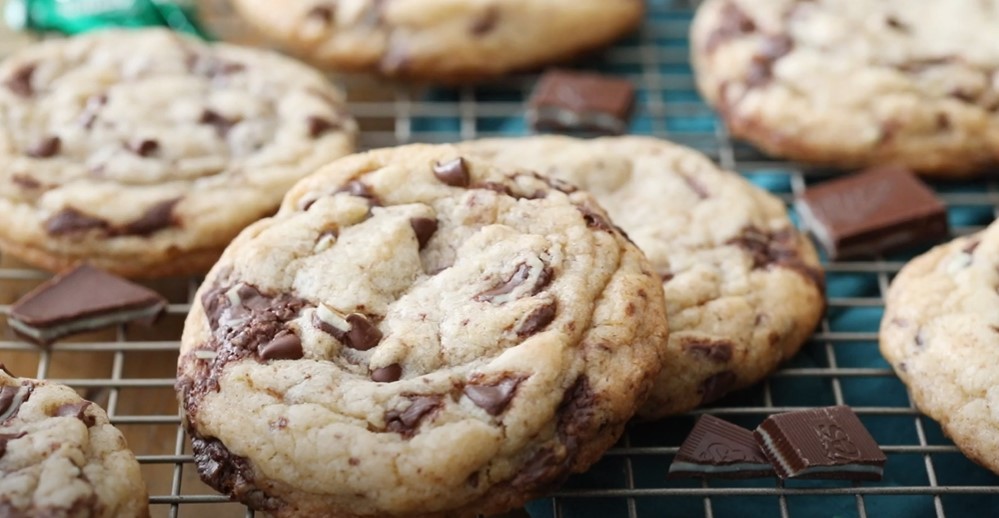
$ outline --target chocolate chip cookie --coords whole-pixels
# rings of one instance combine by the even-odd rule
[[[968,457],[999,474],[999,417],[995,411],[999,395],[999,268],[999,223],[994,223],[984,231],[937,247],[909,262],[894,279],[887,294],[885,311],[880,330],[880,350],[907,388],[912,399],[921,411],[940,423],[944,431]]]
[[[698,11],[691,30],[692,57],[700,90],[706,99],[717,108],[733,134],[746,139],[773,155],[809,162],[850,168],[892,162],[903,164],[923,174],[950,177],[968,176],[999,164],[999,41],[994,34],[999,18],[999,3],[993,0],[981,2],[923,1],[916,7],[907,0],[889,0],[873,2],[781,0],[707,0]]]
[[[255,508],[280,516],[368,516],[447,517],[494,513],[517,506],[593,463],[615,441],[659,374],[668,341],[661,282],[652,267],[588,193],[517,167],[497,166],[449,146],[414,145],[356,155],[337,161],[294,186],[276,216],[251,225],[229,246],[198,292],[184,329],[177,385],[200,474],[208,484]]]
[[[147,517],[149,513],[146,489],[141,477],[139,465],[119,431],[110,424],[104,411],[98,406],[82,399],[69,387],[31,379],[15,377],[0,364],[0,515],[9,517],[72,516],[119,518]]]
[[[109,31],[40,43],[13,54],[0,67],[0,248],[44,269],[61,270],[81,260],[126,276],[162,276],[206,271],[233,237],[248,224],[273,212],[293,183],[319,166],[350,152],[356,125],[344,111],[341,94],[313,69],[272,53],[222,44],[210,45],[157,29],[130,31]]]
[[[782,201],[732,173],[720,170],[699,152],[661,140],[637,137],[582,140],[554,136],[472,142],[461,146],[462,151],[503,165],[525,167],[588,190],[649,258],[665,289],[670,328],[669,356],[651,397],[639,412],[648,418],[684,412],[760,380],[800,349],[824,311],[823,276],[812,244],[793,227]]]
[[[289,49],[317,63],[345,70],[373,71],[386,75],[425,79],[437,82],[451,82],[488,77],[558,61],[607,44],[632,29],[640,22],[644,7],[643,0],[296,0],[277,3],[267,0],[237,0],[233,4],[248,22]]]

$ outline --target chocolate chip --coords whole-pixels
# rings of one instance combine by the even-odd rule
[[[672,272],[664,271],[658,274],[660,278],[662,283],[665,283],[673,279],[675,275]]]
[[[318,5],[311,8],[306,15],[309,18],[317,20],[327,25],[331,25],[333,23],[335,14],[335,4],[330,5]]]
[[[606,219],[599,213],[587,206],[577,206],[577,207],[588,227],[597,229],[613,233],[614,229]]]
[[[709,377],[702,382],[699,388],[699,392],[702,396],[701,400],[701,404],[706,404],[715,401],[728,393],[735,384],[737,378],[734,372],[730,371],[724,371]]]
[[[335,122],[328,119],[317,116],[310,116],[307,118],[308,132],[311,138],[316,138],[332,130],[340,128],[340,125]]]
[[[176,198],[159,202],[150,207],[140,218],[127,224],[116,232],[117,234],[147,236],[165,228],[172,226],[176,223],[173,212],[174,208],[180,200],[180,198]]]
[[[893,16],[888,16],[885,20],[886,24],[890,27],[901,32],[906,33],[910,32],[910,27]]]
[[[499,301],[500,304],[507,302],[506,298],[502,296],[509,294],[516,288],[529,280],[533,269],[525,263],[520,263],[510,277],[501,283],[487,290],[475,295],[474,300],[481,302],[495,302]],[[553,275],[551,269],[546,265],[541,268],[534,286],[530,292],[530,295],[535,295],[545,288],[551,282]]]
[[[366,351],[376,346],[383,336],[380,330],[369,321],[367,317],[359,313],[352,313],[344,317],[322,304],[313,312],[313,323],[316,327],[332,336],[348,347],[357,350]]]
[[[2,458],[6,452],[7,444],[10,440],[18,439],[25,436],[27,432],[22,432],[15,434],[0,434],[0,458]]]
[[[506,377],[496,383],[489,385],[473,384],[469,384],[464,387],[463,393],[477,406],[481,408],[491,415],[495,416],[501,414],[509,404],[512,399],[519,384],[525,378],[521,377]]]
[[[518,337],[524,338],[532,335],[544,329],[554,320],[557,311],[557,304],[554,300],[546,304],[539,307],[532,311],[524,320],[516,332]]]
[[[60,151],[61,145],[61,141],[59,137],[55,136],[46,136],[33,144],[27,149],[26,153],[29,157],[38,158],[48,158],[54,156]]]
[[[216,132],[219,136],[224,138],[230,130],[238,121],[238,120],[228,118],[210,109],[204,109],[198,123],[214,126]]]
[[[470,182],[470,175],[465,162],[463,158],[459,157],[443,163],[435,163],[433,167],[434,173],[438,180],[448,185],[456,187],[467,187]]]
[[[332,247],[338,237],[338,228],[328,228],[320,233],[317,237],[314,249],[316,253],[325,251]]]
[[[756,31],[756,23],[750,18],[737,6],[733,2],[728,2],[723,7],[720,14],[720,19],[716,27],[708,36],[706,40],[705,47],[706,51],[710,53],[717,49],[721,45],[736,37]]]
[[[79,401],[81,402],[63,404],[56,409],[55,416],[64,417],[75,417],[84,423],[88,428],[94,426],[96,423],[96,419],[94,416],[86,414],[86,410],[92,403],[89,401]]]
[[[939,112],[936,116],[936,124],[938,129],[943,131],[948,130],[952,128],[952,124],[951,120],[949,116],[946,112]]]
[[[337,193],[345,192],[353,196],[365,198],[373,205],[380,205],[380,201],[377,196],[368,185],[359,180],[352,180],[335,191]]]
[[[278,334],[268,343],[259,347],[259,354],[262,359],[267,360],[296,360],[302,358],[304,354],[301,340],[294,332],[284,332]]]
[[[418,243],[418,247],[421,251],[425,247],[438,228],[438,220],[430,218],[419,217],[410,219],[410,224],[416,236]]]
[[[754,269],[764,269],[776,266],[792,269],[811,280],[821,289],[824,285],[824,277],[821,271],[808,264],[802,259],[797,241],[797,234],[793,229],[789,228],[769,233],[764,232],[753,226],[744,228],[739,236],[729,239],[726,244],[738,246],[744,249],[751,256]]]
[[[17,185],[25,189],[31,190],[39,188],[42,184],[37,180],[31,176],[15,174],[11,178],[12,182]]]
[[[254,479],[255,470],[245,458],[233,454],[219,440],[212,438],[204,438],[192,432],[192,450],[199,477],[208,485],[238,501],[244,502],[254,509],[271,512],[287,506],[286,502],[270,495],[256,486]]]
[[[378,368],[371,372],[371,377],[373,381],[381,383],[389,383],[394,382],[400,379],[402,374],[402,368],[397,362],[384,367]]]
[[[127,145],[128,149],[132,152],[143,157],[148,157],[153,155],[159,150],[160,146],[158,141],[153,139],[141,139],[137,140],[134,140]]]
[[[734,345],[731,342],[723,340],[713,341],[708,339],[696,338],[681,340],[682,347],[687,353],[701,358],[705,358],[716,363],[725,363],[732,359]]]
[[[29,63],[18,67],[4,83],[7,88],[20,97],[33,97],[34,91],[31,80],[37,65],[34,63]]]
[[[484,36],[494,30],[498,24],[500,17],[500,12],[497,5],[489,5],[482,14],[475,18],[469,28],[472,35],[479,37]]]
[[[3,386],[0,390],[0,415],[7,413],[11,406],[15,396],[19,392],[20,388],[19,386]]]
[[[107,230],[109,226],[108,222],[100,218],[87,215],[71,207],[66,207],[48,219],[45,224],[48,234],[56,236],[97,229],[102,230]]]
[[[411,404],[403,411],[393,410],[388,411],[385,415],[386,427],[389,431],[399,433],[406,437],[411,437],[424,419],[428,418],[442,406],[442,400],[441,396],[410,395],[409,397]]]

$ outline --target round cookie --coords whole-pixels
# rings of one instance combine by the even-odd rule
[[[139,465],[120,432],[110,424],[107,415],[99,406],[80,398],[76,392],[68,387],[37,380],[15,377],[0,365],[0,516],[85,516],[97,518],[132,518],[149,516],[146,487],[142,480]]]
[[[642,0],[293,0],[278,4],[268,0],[235,0],[234,5],[246,20],[281,44],[316,63],[347,70],[375,71],[386,75],[425,79],[437,82],[451,82],[488,77],[559,61],[607,44],[634,28],[640,21],[645,8]]]
[[[15,53],[0,66],[0,246],[5,252],[41,267],[57,271],[81,261],[127,276],[161,276],[205,272],[232,238],[248,224],[275,211],[283,195],[298,179],[352,150],[355,123],[344,111],[341,94],[316,71],[273,53],[221,44],[209,45],[159,29],[105,32],[43,42]]]
[[[692,59],[701,93],[721,114],[733,135],[744,138],[770,154],[802,161],[842,167],[858,167],[891,162],[903,164],[928,176],[967,177],[999,163],[999,43],[994,32],[999,20],[999,1],[959,2],[948,0],[925,0],[916,8],[907,0],[867,2],[827,0],[707,0],[699,9],[691,30]]]
[[[823,276],[812,244],[792,226],[783,202],[733,173],[720,170],[699,152],[662,140],[640,137],[616,137],[587,140],[552,136],[521,139],[477,141],[461,146],[462,150],[503,165],[526,167],[590,191],[613,219],[645,253],[664,282],[670,330],[669,355],[651,396],[639,413],[646,417],[657,417],[684,412],[760,380],[800,349],[824,312]]]
[[[497,167],[449,146],[414,145],[355,155],[333,163],[293,187],[276,216],[251,225],[232,243],[199,290],[184,328],[177,386],[201,477],[210,485],[255,508],[280,516],[367,516],[452,517],[501,512],[542,494],[569,474],[586,469],[617,439],[660,371],[668,338],[661,283],[642,253],[617,230],[589,194],[515,167]]]
[[[994,223],[984,231],[937,247],[907,263],[893,281],[886,297],[886,305],[880,331],[880,350],[904,384],[919,410],[940,423],[944,431],[968,457],[999,474],[999,417],[995,410],[999,405],[999,296],[999,224]]]

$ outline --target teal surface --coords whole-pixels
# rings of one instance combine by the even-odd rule
[[[776,408],[811,407],[844,403],[853,406],[879,443],[889,451],[885,477],[881,483],[792,482],[783,493],[788,517],[894,517],[917,518],[938,516],[933,495],[941,493],[940,504],[945,516],[999,516],[999,478],[968,460],[944,437],[936,423],[912,411],[906,391],[877,351],[876,334],[883,311],[882,287],[906,260],[928,249],[924,246],[900,253],[853,262],[826,263],[829,304],[827,314],[816,336],[768,382],[730,396],[705,410],[752,429]],[[774,479],[739,481],[669,481],[665,477],[674,452],[691,429],[694,414],[650,423],[633,423],[618,446],[587,473],[572,477],[554,497],[534,501],[528,508],[532,518],[687,517],[782,517],[781,502]],[[725,164],[721,149],[731,149],[735,168],[756,185],[791,200],[794,177],[810,184],[827,180],[828,172],[801,171],[792,165],[766,158],[745,144],[731,145],[720,131],[720,121],[697,94],[689,64],[687,34],[692,13],[688,2],[649,0],[649,13],[641,31],[577,67],[631,78],[638,89],[635,113],[631,120],[630,133],[663,136],[698,149]],[[967,234],[990,223],[996,211],[985,182],[932,183],[948,204],[950,223],[955,234]],[[527,75],[509,83],[475,87],[474,99],[479,103],[523,103],[535,78]],[[522,135],[529,131],[520,112],[512,116],[478,116],[474,126],[479,136]],[[427,117],[413,117],[414,134],[460,133],[463,123],[456,117]],[[461,94],[456,90],[438,89],[427,92],[425,102],[460,102]],[[927,467],[928,457],[938,486],[948,486],[950,490],[933,492]],[[815,494],[829,487],[834,494]]]

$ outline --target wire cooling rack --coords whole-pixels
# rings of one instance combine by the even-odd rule
[[[899,381],[877,352],[877,330],[888,284],[906,260],[922,250],[854,262],[825,262],[828,279],[828,312],[802,352],[768,380],[692,414],[650,423],[632,423],[622,440],[588,473],[574,477],[551,497],[534,502],[527,507],[533,518],[814,516],[845,517],[887,516],[912,517],[981,516],[999,513],[999,479],[962,456],[934,422],[918,414]],[[0,358],[18,374],[64,382],[105,407],[138,456],[147,482],[154,516],[241,516],[253,513],[215,493],[197,479],[187,439],[179,425],[173,389],[176,354],[182,323],[200,279],[173,279],[149,283],[171,300],[166,316],[152,328],[125,327],[78,336],[45,349],[14,339],[6,325],[6,310],[11,302],[47,276],[0,255]],[[771,480],[690,482],[666,480],[668,466],[698,413],[710,413],[751,428],[774,412],[836,404],[851,404],[889,456],[882,483],[796,482],[782,486]],[[766,158],[749,147],[732,141],[713,113],[697,96],[688,60],[687,35],[695,1],[649,0],[649,16],[640,31],[608,50],[585,60],[585,67],[630,78],[640,90],[630,132],[665,137],[697,149],[789,202],[807,186],[829,174]],[[413,142],[445,142],[479,137],[527,134],[523,117],[524,101],[537,77],[521,74],[479,87],[444,89],[394,85],[363,78],[342,79],[363,132],[360,146],[370,148]],[[948,207],[951,225],[956,236],[977,231],[994,219],[999,195],[995,181],[933,184]],[[202,6],[214,29],[226,39],[243,43],[258,43],[251,32],[240,26],[225,3],[211,1]],[[6,54],[32,40],[26,36],[0,32],[0,53]]]

